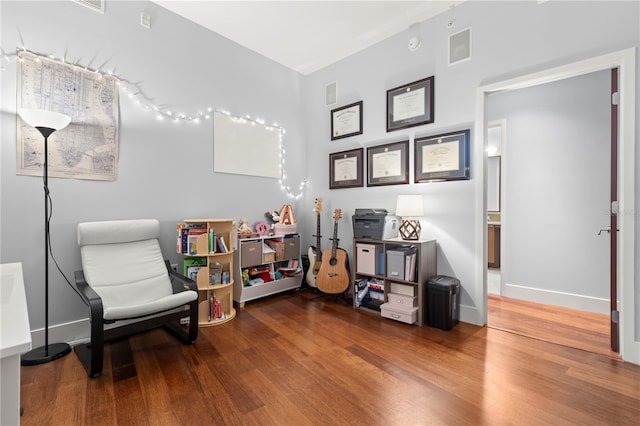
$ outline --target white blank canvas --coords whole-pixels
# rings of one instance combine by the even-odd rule
[[[274,178],[281,178],[281,163],[280,159],[281,147],[281,133],[282,129],[263,125],[256,122],[220,113],[214,111],[214,172],[238,174]]]

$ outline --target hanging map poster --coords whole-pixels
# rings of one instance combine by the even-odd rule
[[[48,140],[48,176],[53,177],[113,181],[117,178],[118,148],[118,93],[118,80],[113,77],[26,52],[19,52],[17,83],[17,108],[41,109],[64,113],[72,118],[69,126],[53,134]],[[16,171],[18,175],[41,176],[44,162],[44,147],[43,138],[39,131],[17,118],[17,164]]]

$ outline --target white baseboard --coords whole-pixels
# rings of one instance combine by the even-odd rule
[[[502,290],[502,296],[517,299],[526,300],[539,303],[563,307],[596,313],[610,315],[609,299],[605,299],[554,291],[528,287],[507,283]]]
[[[459,311],[460,321],[468,323],[479,326],[485,326],[486,322],[481,319],[477,308],[470,306],[461,304],[459,307]]]
[[[67,343],[72,346],[79,343],[88,342],[90,333],[90,323],[88,318],[86,319],[60,324],[49,327],[49,344],[58,343]],[[34,349],[45,345],[44,328],[31,330],[32,346]]]

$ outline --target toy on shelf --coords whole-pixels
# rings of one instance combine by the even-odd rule
[[[285,204],[280,211],[278,223],[274,224],[274,234],[277,235],[293,234],[297,232],[297,227],[293,210],[292,206],[288,204]]]
[[[271,227],[265,222],[257,222],[255,225],[255,230],[258,235],[263,236],[267,236]]]

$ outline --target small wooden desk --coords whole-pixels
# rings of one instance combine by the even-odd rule
[[[20,358],[21,354],[30,350],[32,345],[22,269],[21,263],[0,264],[0,375],[1,379],[0,396],[0,425],[18,425],[20,421]]]

